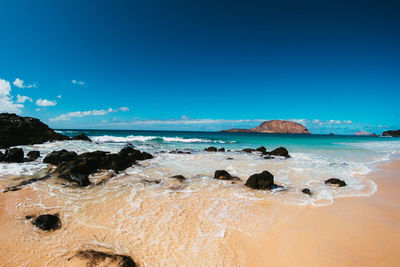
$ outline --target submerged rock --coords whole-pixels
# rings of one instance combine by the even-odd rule
[[[331,178],[327,180],[326,179],[325,184],[332,185],[337,185],[338,187],[342,187],[346,186],[346,185],[345,181],[341,180],[337,178]]]
[[[51,178],[51,175],[48,174],[44,176],[39,178],[33,178],[26,180],[25,180],[14,186],[8,187],[7,188],[7,189],[3,191],[5,193],[11,191],[17,191],[21,189],[21,186],[27,185],[32,183],[44,180]]]
[[[15,114],[5,113],[0,113],[0,148],[7,148],[12,146],[23,145],[39,144],[50,141],[63,140],[69,140],[69,137],[65,136],[61,134],[57,133],[39,120],[34,118],[28,117],[22,117]]]
[[[274,176],[269,172],[265,170],[261,173],[254,174],[249,177],[245,184],[248,187],[255,189],[260,189],[264,190],[267,189],[269,190],[279,188],[283,186],[279,186],[274,183]]]
[[[27,153],[28,161],[33,161],[40,157],[40,151],[31,151]]]
[[[46,231],[59,229],[61,226],[61,220],[59,219],[58,215],[45,214],[37,217],[32,223],[34,225],[40,229]]]
[[[301,192],[310,196],[312,195],[312,193],[310,189],[308,188],[304,188],[304,190],[303,188]]]
[[[63,149],[64,150],[54,151],[49,154],[43,159],[43,163],[46,163],[55,165],[59,164],[63,162],[70,161],[77,157],[77,153]]]
[[[6,150],[3,161],[5,162],[14,163],[20,163],[24,162],[24,153],[22,148],[12,148]]]
[[[72,140],[76,140],[87,141],[91,142],[92,140],[83,133],[82,133],[70,139]]]
[[[123,267],[136,267],[137,265],[130,256],[118,254],[108,253],[92,250],[83,250],[85,251],[80,251],[74,256],[87,261],[86,265],[89,266],[104,266],[102,265],[110,266],[110,263],[115,264],[118,266]]]
[[[179,181],[183,181],[187,179],[182,175],[175,175],[168,178],[173,178],[179,180]]]
[[[224,170],[216,170],[214,175],[214,179],[227,180],[239,180],[239,178],[231,175],[226,171]]]
[[[205,147],[204,151],[213,152],[217,152],[217,148],[215,147],[211,147],[213,146],[206,148]]]

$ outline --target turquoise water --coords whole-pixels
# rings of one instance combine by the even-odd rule
[[[60,132],[69,136],[73,136],[80,133],[84,133],[95,141],[122,144],[131,143],[134,145],[151,145],[151,150],[166,149],[202,149],[209,146],[214,146],[218,148],[223,147],[227,149],[242,149],[247,147],[256,148],[260,146],[264,146],[268,149],[272,149],[281,146],[286,147],[289,151],[294,152],[339,153],[358,153],[363,156],[368,156],[375,153],[384,153],[387,157],[387,153],[396,154],[400,151],[400,138],[338,135],[298,135],[276,134],[248,133],[203,132],[165,131],[132,131],[110,130],[60,130]]]

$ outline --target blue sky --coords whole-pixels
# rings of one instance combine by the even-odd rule
[[[155,129],[174,130],[217,130],[235,127],[252,127],[267,119],[290,119],[304,123],[314,133],[352,133],[359,130],[378,132],[390,128],[400,128],[400,115],[397,110],[400,91],[400,1],[173,1],[16,1],[0,1],[0,112],[16,112],[21,115],[37,117],[55,128]]]

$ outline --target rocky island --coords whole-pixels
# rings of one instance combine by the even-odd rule
[[[298,123],[289,121],[281,120],[269,120],[271,121],[266,121],[259,125],[259,126],[249,129],[236,129],[224,130],[221,132],[245,132],[266,133],[270,133],[293,134],[310,134],[310,133],[306,127]]]

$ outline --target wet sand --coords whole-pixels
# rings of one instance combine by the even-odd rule
[[[142,193],[140,197],[132,197],[123,188],[118,192],[105,190],[114,185],[112,180],[94,193],[87,193],[81,201],[75,200],[74,205],[59,196],[57,190],[50,192],[29,187],[14,192],[0,193],[0,266],[84,266],[86,261],[74,256],[79,250],[92,249],[107,252],[129,255],[141,266],[327,266],[398,266],[400,262],[400,194],[400,159],[384,165],[377,171],[367,176],[378,184],[378,190],[372,197],[349,197],[335,200],[333,205],[320,207],[285,204],[278,200],[257,201],[250,205],[245,201],[231,206],[226,196],[233,193],[232,187],[218,193],[211,189],[192,193],[188,196],[178,192],[158,195]],[[37,215],[45,213],[59,213],[63,228],[49,232],[42,232],[25,219],[25,215]],[[223,201],[215,202],[216,197]]]

